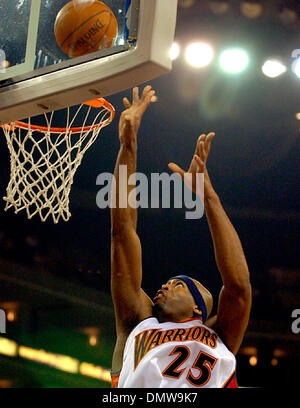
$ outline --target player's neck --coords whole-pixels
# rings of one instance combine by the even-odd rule
[[[158,314],[157,318],[160,323],[172,322],[176,323],[189,319],[193,318],[195,316],[191,316],[188,314],[183,314],[177,315],[171,314],[159,313],[159,316]]]

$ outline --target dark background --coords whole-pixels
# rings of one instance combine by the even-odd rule
[[[253,292],[253,307],[248,331],[238,357],[238,380],[242,386],[259,386],[290,385],[296,382],[296,367],[299,362],[299,335],[292,333],[292,310],[300,308],[299,216],[299,152],[299,124],[295,116],[300,110],[300,80],[291,71],[292,51],[300,47],[300,13],[298,1],[262,1],[263,14],[255,19],[247,18],[241,11],[241,2],[231,1],[229,10],[223,14],[217,14],[211,10],[211,4],[220,2],[193,1],[179,3],[176,39],[184,49],[185,45],[196,39],[209,41],[214,47],[217,56],[226,46],[240,45],[250,53],[250,67],[240,75],[229,75],[220,71],[215,60],[210,66],[203,69],[190,68],[184,61],[182,55],[175,61],[172,72],[151,82],[160,100],[151,106],[145,116],[139,132],[138,171],[147,174],[169,172],[167,165],[172,161],[187,169],[194,150],[196,141],[200,133],[216,132],[208,164],[212,182],[241,239],[250,269]],[[110,210],[99,210],[96,205],[96,195],[100,188],[96,184],[97,175],[103,172],[113,172],[119,146],[118,135],[118,119],[122,109],[122,96],[131,96],[131,91],[106,98],[115,106],[117,114],[113,123],[103,130],[99,138],[87,153],[75,177],[70,199],[71,220],[54,225],[50,220],[43,223],[36,217],[29,221],[23,212],[15,216],[12,210],[4,213],[4,201],[1,205],[0,221],[2,268],[7,274],[14,264],[25,268],[23,276],[36,273],[45,286],[48,281],[47,274],[63,281],[67,291],[70,283],[94,290],[100,304],[105,299],[109,311],[105,318],[85,309],[85,317],[79,318],[80,301],[76,306],[76,311],[55,299],[39,301],[32,307],[34,289],[20,285],[20,290],[12,290],[12,283],[2,282],[2,302],[12,302],[22,309],[22,305],[30,310],[30,324],[21,329],[11,328],[15,338],[34,338],[42,329],[82,331],[87,327],[100,325],[102,339],[108,338],[107,355],[99,362],[109,368],[114,339],[113,316],[109,294],[110,250]],[[199,220],[185,220],[184,211],[172,209],[139,210],[138,230],[143,248],[143,287],[150,296],[154,295],[162,283],[175,274],[183,273],[198,279],[214,293],[216,307],[221,281],[215,262],[212,243],[205,217]],[[261,67],[265,59],[277,55],[288,66],[288,73],[276,79],[269,79],[262,74]],[[4,196],[9,177],[9,155],[4,138],[1,138],[0,196]],[[252,367],[248,364],[250,355],[257,355],[257,365]],[[288,19],[286,10],[295,12],[295,20]],[[50,308],[58,303],[54,319]],[[58,339],[54,346],[55,351],[60,343]],[[276,366],[270,363],[277,357]],[[90,360],[97,354],[89,353]],[[42,340],[47,344],[47,335]]]

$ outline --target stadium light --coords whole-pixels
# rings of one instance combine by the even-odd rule
[[[225,71],[229,73],[236,74],[241,72],[245,70],[247,67],[249,63],[249,58],[247,53],[243,50],[239,48],[235,48],[231,49],[228,49],[223,51],[220,56],[220,60],[219,60],[221,68]]]
[[[7,313],[7,317],[6,315],[8,321],[11,322],[15,321],[16,320],[16,316],[15,311],[11,310],[10,309]]]
[[[300,58],[297,58],[292,65],[292,70],[296,75],[299,79],[300,77]]]
[[[92,346],[96,346],[98,341],[97,340],[97,336],[93,335],[92,335],[90,336],[89,337],[89,344]]]
[[[258,361],[257,357],[253,355],[253,357],[252,355],[249,359],[249,364],[254,367],[255,366],[256,366]]]
[[[259,17],[262,15],[263,11],[263,6],[257,2],[251,3],[247,2],[243,2],[240,7],[242,14],[246,17],[250,19],[254,19]]]
[[[267,60],[264,64],[262,68],[262,72],[265,73],[263,74],[270,78],[275,78],[281,75],[287,71],[287,67],[278,60],[272,59],[274,60]]]
[[[177,59],[180,53],[180,47],[178,43],[174,42],[172,45],[171,49],[170,50],[170,56],[172,61]]]
[[[276,366],[278,365],[278,360],[276,358],[272,358],[271,363],[271,365],[275,367]]]
[[[200,68],[209,65],[212,60],[214,56],[214,52],[212,48],[209,44],[203,43],[193,43],[186,48],[185,57],[187,62],[192,66]]]

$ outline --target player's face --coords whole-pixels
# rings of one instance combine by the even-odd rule
[[[195,305],[194,300],[186,284],[182,281],[178,279],[172,279],[162,286],[160,290],[156,294],[153,300],[154,304],[153,313],[155,315],[160,319],[169,319],[182,320],[193,316],[193,312]]]

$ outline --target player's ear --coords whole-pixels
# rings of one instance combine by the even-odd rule
[[[194,316],[195,315],[200,317],[201,315],[202,317],[202,310],[199,309],[198,305],[195,305],[193,309]]]

